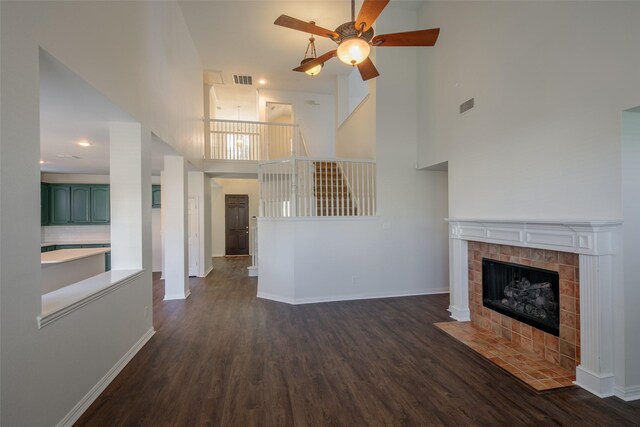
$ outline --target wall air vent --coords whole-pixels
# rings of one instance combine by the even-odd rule
[[[234,83],[237,85],[247,85],[251,86],[253,84],[252,77],[252,76],[241,75],[237,75],[233,74]]]
[[[472,98],[462,103],[459,108],[460,108],[459,112],[461,114],[473,108],[474,106],[474,98]]]

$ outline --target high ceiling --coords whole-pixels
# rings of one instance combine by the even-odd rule
[[[109,122],[129,122],[133,119],[94,88],[46,52],[40,50],[40,131],[41,161],[46,162],[40,165],[41,172],[109,175]],[[158,175],[163,166],[163,156],[177,154],[173,148],[154,136],[152,140],[152,173]],[[77,143],[84,140],[90,143],[90,147],[82,147]]]
[[[219,71],[223,83],[214,85],[217,104],[221,109],[216,111],[219,118],[248,120],[256,119],[257,89],[296,91],[328,94],[333,92],[336,76],[349,74],[351,67],[337,60],[329,61],[319,75],[312,77],[291,70],[302,61],[308,42],[308,34],[273,25],[274,20],[283,13],[306,21],[314,21],[320,26],[333,29],[350,19],[350,0],[247,1],[241,0],[220,0],[198,1],[178,0],[195,45],[201,57],[204,70]],[[107,122],[112,121],[130,121],[130,117],[83,80],[47,54],[42,51],[41,84],[41,136],[42,172],[53,172],[107,174],[109,154]],[[175,154],[174,150],[155,137],[153,142],[154,174],[162,167],[162,154]],[[326,38],[316,37],[316,46],[318,55],[335,48],[335,43]],[[406,0],[392,0],[387,8],[395,7],[416,9],[422,3]],[[253,86],[235,86],[232,78],[233,74],[253,76]],[[81,139],[88,139],[93,146],[84,149],[76,144]],[[361,0],[357,0],[356,11],[361,7]],[[262,85],[258,83],[262,78],[267,82]]]
[[[200,54],[205,70],[221,71],[224,84],[214,86],[221,110],[218,114],[235,120],[239,104],[243,110],[255,107],[255,90],[259,88],[332,94],[336,74],[347,75],[352,68],[338,61],[329,61],[319,75],[311,77],[303,73],[290,71],[303,59],[308,42],[308,34],[277,26],[272,24],[279,15],[284,14],[308,21],[315,21],[318,25],[333,29],[350,19],[350,0],[314,1],[310,0],[284,1],[183,1],[179,2],[196,47]],[[249,75],[255,79],[253,87],[245,88],[234,86],[232,74]],[[326,38],[316,37],[316,48],[319,55],[336,47],[335,43]],[[267,83],[263,85],[258,84],[258,79],[264,79]],[[356,4],[356,11],[361,6],[359,0]]]

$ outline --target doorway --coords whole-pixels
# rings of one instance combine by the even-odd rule
[[[225,195],[225,251],[226,255],[249,255],[249,197],[246,195]]]
[[[271,102],[266,102],[266,121],[272,123],[294,124],[293,115],[293,109],[292,104]]]

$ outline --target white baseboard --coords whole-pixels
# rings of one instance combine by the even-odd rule
[[[258,275],[258,267],[256,266],[250,266],[248,267],[247,268],[249,277],[257,277]]]
[[[627,402],[636,400],[640,400],[640,385],[635,386],[625,387],[614,386],[614,395],[619,398]]]
[[[208,276],[211,272],[213,270],[213,266],[209,266],[209,267],[206,271],[202,276],[198,276],[202,278],[203,278]]]
[[[449,292],[449,287],[446,288],[434,289],[422,292],[409,291],[405,292],[384,292],[376,294],[364,295],[353,295],[337,296],[321,297],[299,298],[288,298],[262,292],[258,292],[258,298],[262,298],[294,305],[330,302],[374,299],[393,298],[427,295],[442,294]]]
[[[602,398],[609,397],[614,395],[614,375],[599,375],[585,368],[580,364],[576,369],[576,379],[575,384],[597,396]]]
[[[262,292],[258,292],[257,294],[257,298],[265,299],[283,303],[291,304],[295,304],[294,300],[292,299],[286,298],[272,294]]]
[[[138,352],[149,340],[155,333],[154,329],[150,328],[105,375],[92,388],[57,425],[57,427],[71,427],[106,388]]]
[[[226,255],[223,253],[214,253],[216,254],[212,254],[212,258],[215,257],[223,257]]]
[[[448,309],[447,309],[451,314],[451,318],[458,321],[470,321],[470,310],[468,309],[460,309],[454,306],[450,305]]]
[[[191,292],[189,289],[183,294],[177,294],[169,295],[165,295],[164,300],[164,301],[175,300],[184,300],[188,298],[190,296]]]

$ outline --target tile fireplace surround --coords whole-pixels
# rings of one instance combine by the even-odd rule
[[[622,223],[617,221],[530,221],[449,219],[450,255],[450,303],[449,310],[453,319],[460,321],[470,321],[472,317],[480,326],[491,327],[491,322],[483,321],[482,304],[472,292],[472,302],[469,296],[481,278],[476,278],[477,260],[469,258],[470,250],[473,257],[493,251],[496,259],[526,254],[525,263],[532,262],[541,257],[539,266],[544,269],[544,256],[563,257],[564,262],[556,261],[557,271],[561,268],[568,274],[569,260],[574,264],[576,274],[574,294],[579,296],[579,306],[574,309],[576,323],[573,329],[575,333],[573,349],[564,349],[565,354],[576,353],[573,357],[557,361],[571,368],[577,363],[575,384],[601,397],[614,396],[614,359],[613,340],[614,330],[613,293],[614,283],[613,256],[617,248],[617,234]],[[565,298],[564,304],[570,303],[573,299]],[[565,334],[565,344],[572,339]],[[564,293],[571,292],[565,283]],[[550,359],[557,355],[550,351]],[[504,245],[504,250],[496,245]]]

